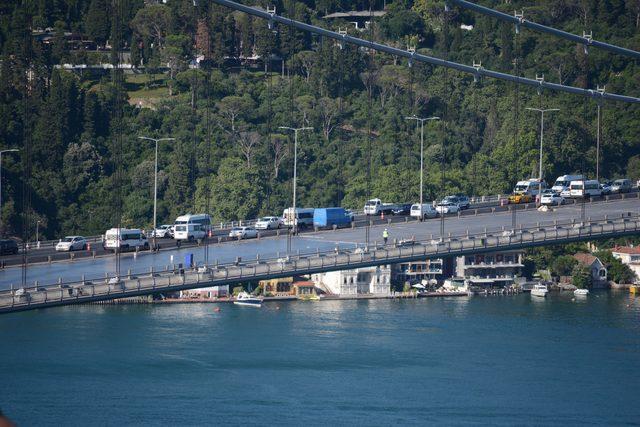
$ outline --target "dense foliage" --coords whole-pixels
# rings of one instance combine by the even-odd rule
[[[517,179],[537,175],[539,117],[523,108],[527,106],[561,108],[545,122],[544,172],[547,179],[577,171],[595,175],[595,102],[574,96],[529,90],[489,79],[474,83],[473,77],[421,64],[411,66],[395,57],[344,46],[284,27],[272,33],[265,22],[202,1],[170,0],[163,2],[136,0],[26,0],[19,2],[0,1],[0,146],[22,148],[21,153],[3,155],[3,202],[1,214],[4,231],[17,236],[28,218],[27,234],[32,234],[38,220],[43,234],[52,238],[64,233],[100,234],[121,216],[125,225],[145,227],[152,223],[154,147],[137,136],[174,137],[176,141],[159,144],[159,222],[172,221],[179,213],[209,210],[216,220],[231,220],[278,212],[290,205],[293,168],[292,137],[278,126],[313,126],[313,131],[300,133],[298,152],[298,205],[361,207],[365,199],[375,195],[389,201],[415,201],[418,195],[419,132],[405,117],[438,115],[445,120],[428,124],[425,134],[426,196],[433,199],[453,190],[482,195],[507,192]],[[386,2],[387,14],[376,21],[371,30],[359,31],[346,21],[324,20],[324,14],[351,9],[383,8],[382,2],[327,0],[275,1],[279,13],[331,28],[348,27],[350,33],[401,47],[414,44],[420,52],[469,64],[481,61],[484,67],[512,73],[518,56],[518,73],[531,78],[543,74],[548,81],[590,88],[606,85],[608,91],[638,96],[640,71],[632,59],[591,49],[588,56],[576,45],[526,30],[515,39],[513,28],[489,18],[456,9],[445,19],[443,2],[399,0]],[[509,11],[524,9],[527,18],[576,33],[591,29],[596,39],[640,50],[638,0],[556,0],[499,2],[494,0],[481,3]],[[634,105],[603,104],[601,176],[640,178],[640,142],[636,136],[640,117]],[[57,68],[57,64],[95,64],[120,60],[133,64],[119,86],[120,72],[72,72]],[[94,47],[69,49],[69,34],[80,34],[96,43]],[[46,43],[29,31],[50,27],[52,36]],[[198,69],[188,67],[195,57],[203,58]],[[446,174],[442,186],[441,160]],[[469,32],[460,25],[474,25]],[[271,5],[261,0],[251,4]]]

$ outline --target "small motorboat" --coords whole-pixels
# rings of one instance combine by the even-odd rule
[[[236,298],[233,304],[239,305],[257,307],[261,307],[263,300],[262,298],[253,296],[246,292],[240,292]]]
[[[589,290],[587,289],[576,289],[574,292],[574,296],[586,296],[589,294]]]
[[[536,284],[531,290],[531,294],[532,296],[541,297],[546,297],[548,290],[547,286],[543,284]]]

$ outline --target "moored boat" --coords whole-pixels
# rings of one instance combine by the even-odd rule
[[[259,297],[255,297],[246,292],[240,292],[236,298],[233,304],[246,306],[261,307],[263,299]]]
[[[577,296],[586,296],[589,294],[589,290],[587,289],[577,289],[574,291],[574,295]]]
[[[548,290],[547,286],[543,284],[536,284],[531,290],[531,294],[532,296],[541,297],[546,297]]]

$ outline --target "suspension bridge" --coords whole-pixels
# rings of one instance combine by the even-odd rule
[[[4,292],[0,297],[0,312],[7,312],[140,295],[159,292],[236,283],[243,281],[385,264],[435,257],[452,256],[507,249],[519,249],[534,246],[625,236],[638,233],[640,224],[634,210],[614,220],[603,218],[598,220],[548,224],[532,228],[516,229],[515,224],[516,210],[513,210],[514,222],[511,234],[503,235],[504,229],[444,239],[440,242],[418,241],[410,247],[381,247],[375,244],[370,248],[370,225],[366,226],[365,251],[338,251],[301,255],[289,255],[275,259],[260,259],[242,265],[209,263],[207,244],[205,263],[193,271],[173,271],[151,272],[146,276],[128,277],[120,272],[120,254],[116,254],[116,274],[104,282],[88,281],[27,287],[27,249],[24,256],[22,294]],[[272,30],[278,24],[334,40],[341,46],[350,44],[369,51],[377,51],[407,60],[408,66],[419,62],[472,75],[474,79],[491,78],[513,83],[515,87],[524,86],[533,88],[540,93],[545,90],[566,93],[596,100],[599,104],[604,101],[640,104],[640,98],[624,94],[611,93],[602,88],[583,88],[550,82],[541,77],[531,78],[520,76],[516,66],[516,74],[510,74],[485,68],[480,64],[468,65],[419,53],[414,49],[402,49],[351,35],[343,31],[336,32],[277,14],[275,9],[259,9],[228,0],[211,0],[213,3],[266,20]],[[448,0],[446,10],[453,5],[471,10],[513,24],[517,34],[524,28],[559,37],[583,45],[586,54],[591,47],[638,59],[639,52],[595,40],[590,34],[576,35],[529,21],[521,14],[510,15],[463,0]],[[122,129],[118,128],[120,137],[114,140],[116,156],[122,156]],[[120,202],[114,212],[121,216],[121,194],[117,193]],[[116,171],[116,185],[121,181],[122,171]],[[210,124],[207,114],[207,131],[210,139]]]

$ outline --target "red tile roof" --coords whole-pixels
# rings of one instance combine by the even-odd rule
[[[633,254],[640,254],[640,247],[628,247],[624,246],[626,247],[616,247],[611,251],[616,253]]]
[[[591,266],[597,259],[596,257],[588,253],[578,253],[573,255],[574,258],[579,262],[587,266]]]

